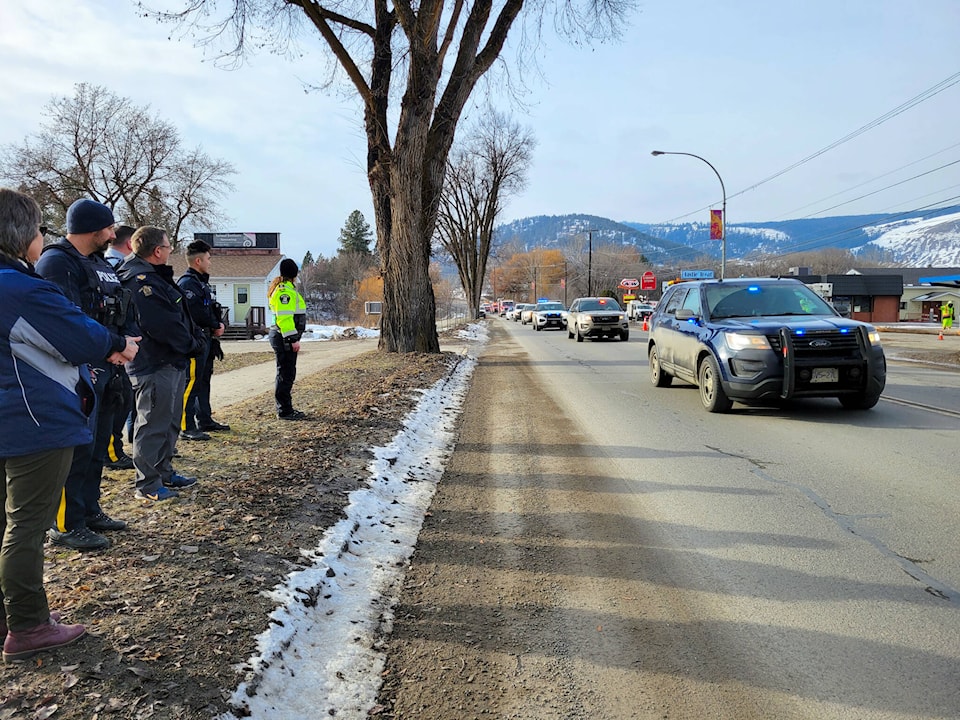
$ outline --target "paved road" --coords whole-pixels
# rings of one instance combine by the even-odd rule
[[[799,402],[789,409],[736,407],[729,415],[708,415],[690,386],[654,389],[649,383],[642,332],[630,342],[573,343],[564,333],[536,333],[503,322],[494,325],[468,395],[457,446],[422,531],[389,644],[396,717],[461,718],[491,716],[530,720],[595,718],[893,720],[960,717],[960,627],[955,620],[960,596],[960,498],[952,449],[960,440],[959,418],[884,401],[867,413],[846,412],[833,400]],[[892,379],[904,394],[934,373],[946,398],[955,389],[957,373],[896,363]]]

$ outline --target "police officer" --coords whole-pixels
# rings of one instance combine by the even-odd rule
[[[67,237],[47,246],[36,265],[37,273],[58,286],[86,314],[131,343],[138,333],[128,312],[129,293],[123,289],[113,268],[101,255],[114,237],[114,215],[108,206],[89,199],[79,199],[69,207],[66,216]],[[107,549],[111,542],[99,532],[125,529],[127,523],[109,517],[100,506],[100,486],[106,446],[110,439],[114,408],[117,404],[113,394],[121,391],[122,369],[105,361],[91,366],[97,403],[92,420],[94,439],[92,443],[76,448],[53,527],[48,533],[53,543],[79,550]]]
[[[133,391],[124,369],[122,380],[122,395],[116,398],[118,405],[113,414],[113,426],[104,461],[104,466],[113,470],[133,470],[133,460],[124,450],[124,440],[126,436],[128,444],[133,442],[130,436],[132,432]],[[135,228],[127,225],[117,225],[115,229],[115,237],[103,257],[116,269],[132,251],[130,240]],[[123,406],[119,407],[121,401]]]
[[[207,440],[211,437],[205,431],[227,431],[231,427],[213,420],[210,402],[211,379],[213,374],[214,344],[224,331],[224,326],[220,319],[219,306],[215,299],[215,293],[209,282],[211,264],[210,245],[200,239],[187,245],[188,270],[176,281],[184,294],[192,319],[203,332],[205,341],[203,349],[199,355],[190,362],[187,372],[187,397],[184,406],[180,437],[190,440]]]
[[[172,248],[165,230],[151,226],[137,228],[131,240],[134,251],[117,270],[125,288],[131,291],[142,341],[136,358],[126,365],[134,389],[136,413],[133,436],[133,459],[136,472],[136,498],[148,502],[164,501],[178,496],[178,490],[196,484],[198,479],[178,473],[172,467],[183,409],[183,399],[188,361],[202,351],[204,340],[202,334],[193,322],[185,305],[183,294],[173,278],[173,267],[167,264]]]
[[[306,303],[294,285],[294,281],[298,273],[298,266],[291,258],[284,258],[280,264],[278,277],[274,278],[268,289],[268,302],[274,317],[274,322],[269,332],[269,341],[275,353],[276,361],[275,403],[278,417],[285,420],[302,420],[307,416],[293,407],[291,391],[296,378],[297,357],[300,350],[300,339],[306,327]]]

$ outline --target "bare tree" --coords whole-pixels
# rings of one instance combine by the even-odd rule
[[[531,132],[524,129],[501,113],[490,111],[470,130],[463,145],[452,152],[447,164],[446,178],[440,201],[437,224],[437,234],[439,241],[456,265],[472,317],[478,317],[483,285],[493,240],[495,222],[507,197],[523,189],[535,142]]]
[[[67,207],[79,197],[90,197],[111,207],[120,219],[132,225],[154,224],[166,228],[175,245],[185,225],[212,229],[221,218],[217,202],[232,186],[227,178],[237,172],[230,163],[210,158],[198,148],[185,152],[178,132],[171,124],[151,115],[148,108],[140,107],[102,87],[83,83],[76,85],[73,97],[54,97],[43,110],[44,120],[38,133],[17,146],[7,146],[0,155],[0,175],[37,199],[52,225],[63,225]]]
[[[435,322],[435,299],[429,276],[429,261],[447,160],[461,114],[476,85],[499,57],[512,27],[524,8],[538,31],[546,8],[557,7],[556,28],[588,39],[615,35],[626,13],[636,0],[562,0],[556,5],[528,0],[475,0],[470,4],[459,0],[375,0],[368,2],[301,0],[232,0],[224,4],[227,14],[217,16],[218,0],[186,0],[182,12],[159,16],[176,21],[195,22],[208,41],[219,41],[232,34],[235,43],[226,54],[241,57],[248,42],[286,47],[296,34],[298,22],[306,20],[321,36],[361,102],[367,139],[367,170],[372,196],[385,295],[379,348],[395,352],[440,352]],[[391,99],[400,98],[399,110],[392,109]]]

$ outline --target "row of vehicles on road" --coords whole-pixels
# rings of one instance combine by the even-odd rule
[[[623,341],[629,340],[629,320],[616,299],[608,297],[587,297],[575,299],[567,310],[562,303],[555,301],[542,301],[535,304],[527,303],[519,303],[505,313],[504,317],[509,320],[518,321],[523,325],[531,324],[537,331],[553,328],[567,331],[569,339],[575,338],[579,343],[588,338],[594,339],[610,337],[618,337]]]
[[[649,325],[646,348],[652,385],[666,388],[675,379],[697,386],[703,408],[712,413],[728,412],[735,401],[750,405],[780,405],[798,398],[836,398],[845,409],[870,409],[877,404],[885,388],[886,364],[878,330],[871,325],[844,317],[803,282],[792,278],[738,278],[734,279],[685,281],[669,286],[658,304],[631,301],[626,311],[611,297],[577,297],[566,310],[560,302],[518,303],[506,317],[541,330],[549,328],[565,329],[569,338],[578,340],[616,337],[623,341],[629,340],[631,319]]]

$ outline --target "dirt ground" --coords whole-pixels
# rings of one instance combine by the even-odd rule
[[[448,372],[453,356],[377,354],[374,343],[364,342],[313,366],[298,379],[294,398],[310,419],[296,424],[276,420],[272,406],[272,372],[268,356],[231,357],[238,348],[228,348],[228,359],[214,380],[217,419],[233,427],[210,442],[180,443],[179,470],[202,478],[175,501],[146,507],[133,499],[132,472],[105,472],[103,505],[108,513],[131,523],[127,531],[111,534],[113,545],[108,551],[83,554],[47,545],[46,585],[51,604],[69,622],[84,622],[90,635],[78,644],[0,668],[0,719],[211,718],[230,709],[225,701],[239,680],[234,668],[248,658],[274,604],[260,592],[275,585],[300,559],[299,549],[339,519],[349,493],[365,481],[370,448],[388,443],[417,399],[414,390],[428,387]],[[501,611],[494,617],[473,619],[476,628],[431,613],[429,590],[445,586],[452,595],[491,592],[478,577],[435,577],[430,553],[442,548],[446,567],[475,564],[480,552],[495,564],[498,548],[484,539],[510,528],[453,527],[443,521],[460,500],[454,493],[471,492],[469,457],[456,454],[451,473],[459,482],[444,480],[418,545],[421,564],[408,578],[397,616],[397,645],[385,639],[389,659],[376,714],[381,717],[456,720],[473,717],[578,718],[575,691],[560,697],[550,693],[558,673],[576,680],[575,666],[524,666],[516,628],[523,626],[524,636],[562,650],[565,630],[537,617],[537,595],[563,591],[530,584],[518,576],[501,597]],[[890,358],[931,362],[948,367],[960,367],[960,338],[888,332],[882,336]],[[451,631],[475,633],[471,658],[443,654],[439,635]],[[452,696],[422,683],[444,672],[457,679],[460,691]],[[425,622],[434,633],[435,644],[409,645],[402,641]],[[450,541],[466,535],[471,542]],[[563,529],[543,528],[551,535]]]
[[[301,562],[300,547],[312,545],[340,517],[349,493],[366,481],[371,448],[388,443],[418,399],[413,390],[428,387],[447,374],[453,355],[377,354],[375,343],[363,343],[351,357],[312,375],[299,377],[294,392],[295,404],[310,417],[296,424],[276,419],[272,399],[272,363],[258,366],[260,394],[216,412],[215,417],[233,428],[208,442],[179,442],[178,471],[199,476],[200,482],[172,501],[145,506],[133,498],[133,471],[106,471],[102,487],[105,511],[130,523],[127,531],[109,534],[114,546],[104,552],[80,553],[47,544],[45,583],[51,607],[62,612],[65,621],[85,623],[90,635],[74,645],[38,655],[23,664],[5,664],[0,671],[0,719],[15,718],[211,718],[230,709],[225,699],[240,680],[234,668],[254,652],[254,637],[263,631],[274,602],[261,595]],[[213,382],[229,395],[229,376],[223,375]]]

